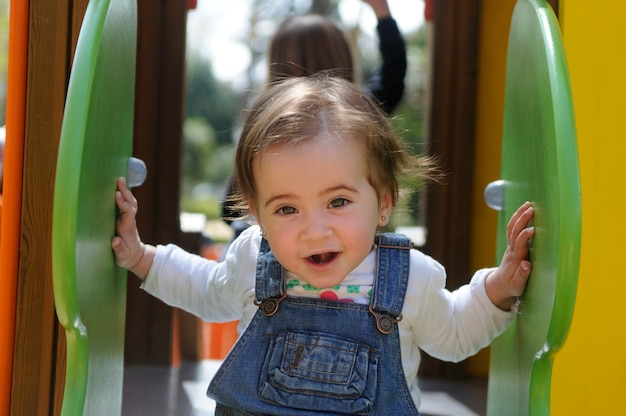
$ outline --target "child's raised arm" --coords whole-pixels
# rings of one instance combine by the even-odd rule
[[[528,245],[530,239],[534,234],[534,227],[528,227],[528,224],[533,217],[534,212],[530,202],[525,202],[512,216],[507,227],[507,238],[508,244],[499,267],[488,276],[485,283],[487,294],[494,304],[503,310],[510,310],[517,300],[518,296],[522,295],[525,290],[531,270],[531,264],[528,260],[529,249]]]
[[[156,250],[154,246],[144,244],[141,240],[137,228],[135,219],[138,209],[138,205],[137,201],[127,186],[125,178],[121,177],[118,180],[118,190],[115,195],[116,203],[121,212],[116,221],[116,235],[111,242],[115,257],[116,264],[131,271],[142,280],[145,280],[152,263]]]
[[[371,6],[379,20],[382,18],[391,16],[387,0],[362,0]]]

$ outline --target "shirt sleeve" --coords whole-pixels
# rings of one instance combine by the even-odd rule
[[[411,279],[405,301],[413,329],[413,343],[433,357],[447,361],[458,362],[474,354],[486,346],[507,328],[516,315],[516,310],[504,311],[493,304],[486,293],[485,284],[486,276],[494,269],[482,269],[476,272],[469,283],[453,291],[445,289],[446,275],[443,266],[430,258],[420,253],[422,258],[413,260],[411,265],[419,275],[411,271]]]
[[[404,80],[407,69],[407,63],[406,48],[404,40],[395,21],[392,17],[387,17],[379,20],[377,28],[379,39],[379,50],[381,55],[382,63],[380,67],[369,80],[365,83],[365,89],[376,101],[380,103],[381,107],[387,114],[391,114],[400,102],[403,96],[405,85]]]
[[[256,260],[260,242],[258,231],[254,234],[255,227],[250,227],[230,245],[224,261],[218,262],[187,252],[175,245],[158,246],[153,263],[146,278],[141,287],[147,292],[171,306],[177,307],[193,314],[208,322],[224,322],[241,319],[245,308],[253,304]]]

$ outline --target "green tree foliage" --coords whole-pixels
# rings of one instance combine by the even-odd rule
[[[181,207],[183,211],[192,212],[202,212],[210,218],[217,218],[219,214],[219,201],[224,192],[223,187],[232,171],[232,164],[234,149],[234,145],[220,145],[217,141],[215,133],[213,129],[203,117],[186,118],[184,125],[184,136],[182,174],[182,190]]]
[[[233,90],[230,84],[219,82],[215,77],[211,69],[210,62],[200,56],[197,52],[190,55],[187,63],[186,86],[186,118],[202,118],[213,128],[217,142],[221,145],[228,145],[233,143],[233,133],[241,104],[242,93]]]
[[[184,123],[184,143],[182,171],[184,178],[194,185],[208,179],[209,166],[208,162],[217,145],[213,128],[203,119],[198,116],[193,118],[187,118]]]

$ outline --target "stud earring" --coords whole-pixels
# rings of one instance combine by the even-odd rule
[[[387,216],[383,215],[381,217],[382,221],[386,221],[387,220]]]
[[[266,239],[267,237],[267,236],[264,230],[262,229],[261,228],[260,233],[261,237]]]

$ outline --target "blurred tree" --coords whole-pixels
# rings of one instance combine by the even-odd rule
[[[215,135],[212,127],[203,118],[197,117],[189,117],[185,120],[183,128],[184,136],[183,159],[182,169],[183,177],[193,185],[208,180],[209,165],[208,161],[211,155],[215,150],[217,146]]]
[[[202,212],[210,218],[217,218],[219,210],[219,200],[224,191],[223,187],[232,170],[232,164],[234,149],[234,144],[226,145],[220,145],[217,141],[215,133],[213,129],[203,117],[194,117],[185,119],[183,130],[184,135],[183,148],[181,210],[188,212]]]
[[[219,82],[212,73],[210,62],[203,58],[196,52],[188,56],[186,80],[186,118],[202,118],[213,128],[217,142],[221,145],[228,145],[233,143],[233,129],[240,107],[242,93],[234,90],[226,83]]]

